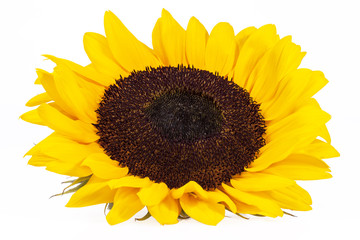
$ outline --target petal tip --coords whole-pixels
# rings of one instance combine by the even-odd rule
[[[162,17],[169,17],[170,16],[171,18],[171,14],[168,12],[170,11],[168,11],[164,8],[163,7],[161,14]]]

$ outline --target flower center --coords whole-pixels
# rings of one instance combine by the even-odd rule
[[[178,67],[169,67],[149,68],[144,71],[137,71],[126,77],[118,80],[106,90],[97,110],[98,118],[96,126],[100,138],[98,142],[112,159],[118,161],[120,166],[128,167],[131,175],[142,177],[148,177],[155,182],[165,182],[169,188],[178,188],[190,181],[195,181],[207,190],[214,189],[224,183],[229,182],[232,176],[239,174],[255,159],[259,149],[265,145],[263,135],[265,131],[265,122],[260,112],[259,105],[252,99],[247,91],[226,78],[216,75],[204,70],[180,66]]]
[[[200,93],[181,90],[173,90],[165,93],[153,101],[145,110],[146,115],[156,129],[166,138],[171,141],[192,143],[198,140],[210,137],[220,133],[223,120],[222,114],[211,97],[204,96]]]

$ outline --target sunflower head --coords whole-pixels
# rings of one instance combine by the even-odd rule
[[[311,199],[308,193],[297,184],[295,180],[312,180],[330,178],[329,167],[322,159],[339,156],[338,152],[331,146],[330,137],[325,124],[330,118],[312,96],[328,82],[322,73],[299,67],[304,54],[298,45],[292,43],[291,37],[278,38],[274,25],[246,28],[235,35],[230,23],[219,23],[213,28],[210,34],[196,18],[191,18],[185,31],[167,11],[163,11],[153,30],[153,50],[140,42],[111,11],[105,13],[105,36],[94,33],[85,33],[84,46],[91,63],[84,67],[70,61],[47,55],[45,56],[57,64],[52,73],[37,69],[38,77],[35,83],[43,86],[45,92],[32,98],[26,105],[36,108],[22,115],[22,120],[50,127],[54,132],[26,153],[32,156],[28,163],[35,166],[45,166],[47,170],[60,174],[76,177],[65,193],[75,192],[68,203],[67,207],[81,207],[104,203],[110,210],[106,217],[109,224],[116,224],[127,220],[146,206],[148,213],[143,219],[153,216],[160,224],[175,224],[180,218],[189,217],[209,225],[215,225],[223,219],[226,210],[236,214],[247,214],[273,217],[282,216],[285,209],[304,211],[311,209]]]

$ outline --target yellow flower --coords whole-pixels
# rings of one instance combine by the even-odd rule
[[[266,25],[259,28],[249,27],[235,35],[232,26],[227,23],[219,23],[212,30],[210,34],[196,18],[192,17],[185,31],[164,9],[162,15],[157,22],[152,35],[153,49],[138,41],[111,11],[105,12],[105,29],[106,37],[96,33],[86,33],[84,37],[84,48],[92,64],[84,67],[70,61],[47,55],[56,65],[52,74],[38,68],[38,78],[35,83],[43,86],[45,92],[34,97],[26,105],[30,107],[38,107],[20,116],[24,121],[50,127],[54,132],[26,153],[32,156],[28,163],[35,166],[45,166],[48,171],[79,178],[71,183],[75,192],[68,203],[67,207],[83,207],[103,203],[112,207],[106,217],[109,224],[116,224],[127,220],[143,208],[161,224],[173,224],[186,215],[205,224],[215,225],[224,218],[225,210],[238,214],[248,214],[275,217],[284,215],[283,209],[302,211],[311,210],[311,196],[294,181],[331,178],[329,167],[322,159],[340,156],[330,143],[330,137],[325,124],[330,118],[312,96],[328,82],[320,71],[298,68],[305,54],[298,45],[292,43],[290,36],[279,39],[274,25]]]

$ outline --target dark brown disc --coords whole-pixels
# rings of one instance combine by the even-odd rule
[[[260,112],[260,105],[254,101],[246,90],[237,85],[232,81],[204,70],[188,67],[170,67],[149,68],[143,71],[136,71],[125,78],[121,78],[107,89],[97,110],[98,121],[95,125],[100,136],[99,143],[113,160],[119,161],[119,165],[128,167],[130,174],[141,177],[147,177],[156,182],[165,182],[169,188],[178,188],[190,181],[195,181],[207,190],[215,189],[224,182],[229,182],[233,175],[239,174],[254,160],[260,148],[264,146],[265,121]]]

